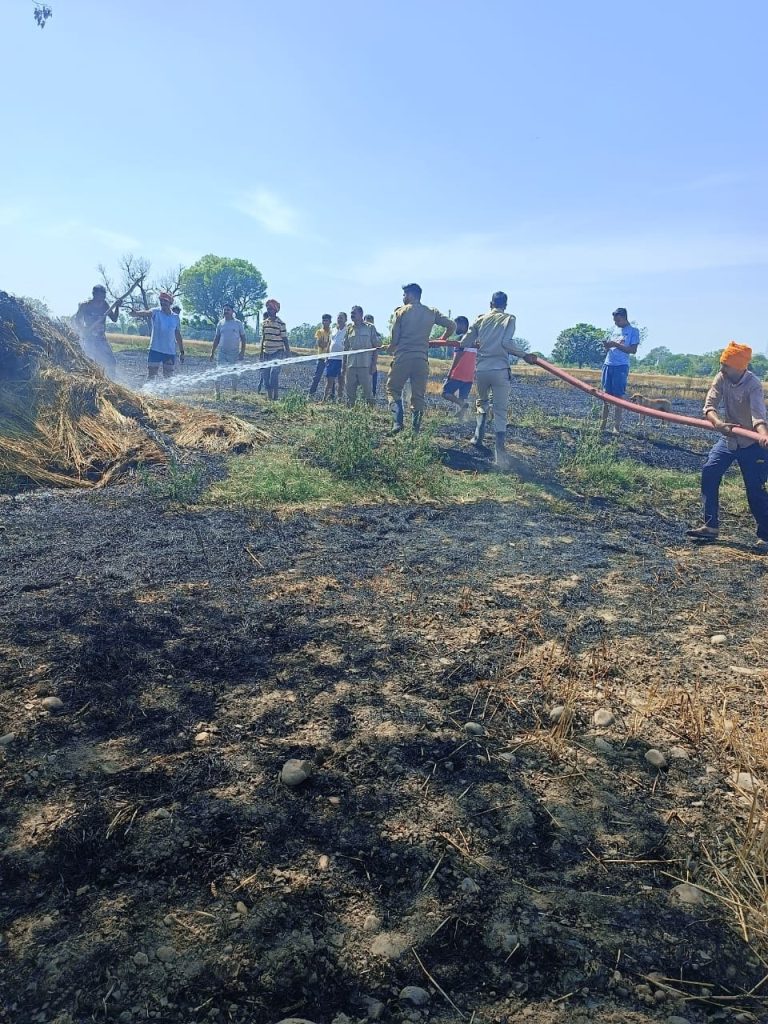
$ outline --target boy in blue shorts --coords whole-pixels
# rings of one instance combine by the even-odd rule
[[[615,329],[610,338],[603,342],[606,354],[602,372],[601,388],[605,393],[622,399],[626,393],[630,364],[630,356],[636,352],[640,342],[639,330],[629,323],[626,308],[620,306],[612,313]],[[619,433],[624,410],[619,406],[614,406],[614,424],[613,433]],[[609,403],[603,403],[601,430],[606,432],[609,410]]]

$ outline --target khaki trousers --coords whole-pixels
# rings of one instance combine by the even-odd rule
[[[346,395],[349,405],[353,405],[356,399],[356,394],[358,386],[362,389],[364,400],[371,405],[373,401],[372,385],[370,365],[360,366],[348,366],[346,372]]]
[[[391,404],[401,401],[403,388],[408,380],[411,384],[411,407],[413,412],[423,412],[425,408],[425,399],[426,387],[429,374],[429,365],[428,360],[425,356],[415,355],[396,355],[393,360],[387,381],[387,394]]]
[[[476,405],[478,414],[487,414],[489,410],[489,395],[493,410],[494,417],[493,428],[495,433],[505,432],[507,425],[507,415],[511,386],[511,375],[509,369],[500,369],[496,370],[478,370],[476,374],[476,383],[478,395]]]

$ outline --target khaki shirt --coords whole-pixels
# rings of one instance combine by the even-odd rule
[[[703,411],[705,415],[711,411],[724,415],[725,421],[752,430],[767,420],[766,405],[762,384],[755,374],[747,370],[737,383],[730,382],[721,371],[717,374],[707,394]],[[756,442],[749,439],[736,436],[727,436],[728,448],[734,450],[739,447],[746,447]]]
[[[436,324],[445,328],[450,336],[455,332],[455,322],[435,309],[419,303],[403,305],[396,310],[391,337],[390,350],[395,359],[403,357],[423,356],[424,360],[428,358],[428,344],[432,327]]]
[[[369,348],[374,349],[379,348],[380,342],[378,333],[373,325],[363,323],[357,326],[352,322],[347,329],[344,345],[344,351]],[[375,352],[364,352],[354,355],[348,356],[346,360],[347,367],[366,367],[370,369],[375,358]]]
[[[498,309],[492,309],[477,318],[463,339],[463,347],[477,347],[477,363],[476,372],[509,369],[509,355],[522,356],[526,354],[512,341],[517,323],[515,316]]]

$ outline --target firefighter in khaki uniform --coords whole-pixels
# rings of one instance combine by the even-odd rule
[[[476,383],[478,392],[476,429],[472,444],[482,449],[489,405],[489,396],[492,397],[494,423],[496,464],[503,468],[506,464],[505,443],[511,379],[508,356],[513,355],[533,364],[537,363],[536,356],[526,352],[514,344],[513,340],[516,324],[516,316],[506,313],[507,295],[503,292],[495,292],[491,298],[490,311],[479,316],[462,340],[464,347],[477,347]]]
[[[402,432],[404,415],[402,396],[403,388],[407,381],[411,382],[412,428],[416,433],[420,428],[425,406],[425,394],[429,371],[428,357],[430,332],[435,324],[444,327],[448,336],[455,332],[455,322],[434,309],[421,304],[422,289],[418,284],[412,283],[403,286],[403,305],[396,309],[389,350],[393,357],[387,384],[387,393],[393,418],[392,435]]]

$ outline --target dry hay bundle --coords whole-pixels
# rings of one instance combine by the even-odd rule
[[[65,325],[39,315],[5,292],[0,292],[0,478],[23,479],[47,486],[101,487],[135,465],[166,462],[174,446],[211,452],[242,451],[269,436],[236,418],[178,405],[170,401],[148,400],[107,378],[99,367],[85,356],[74,333]]]

